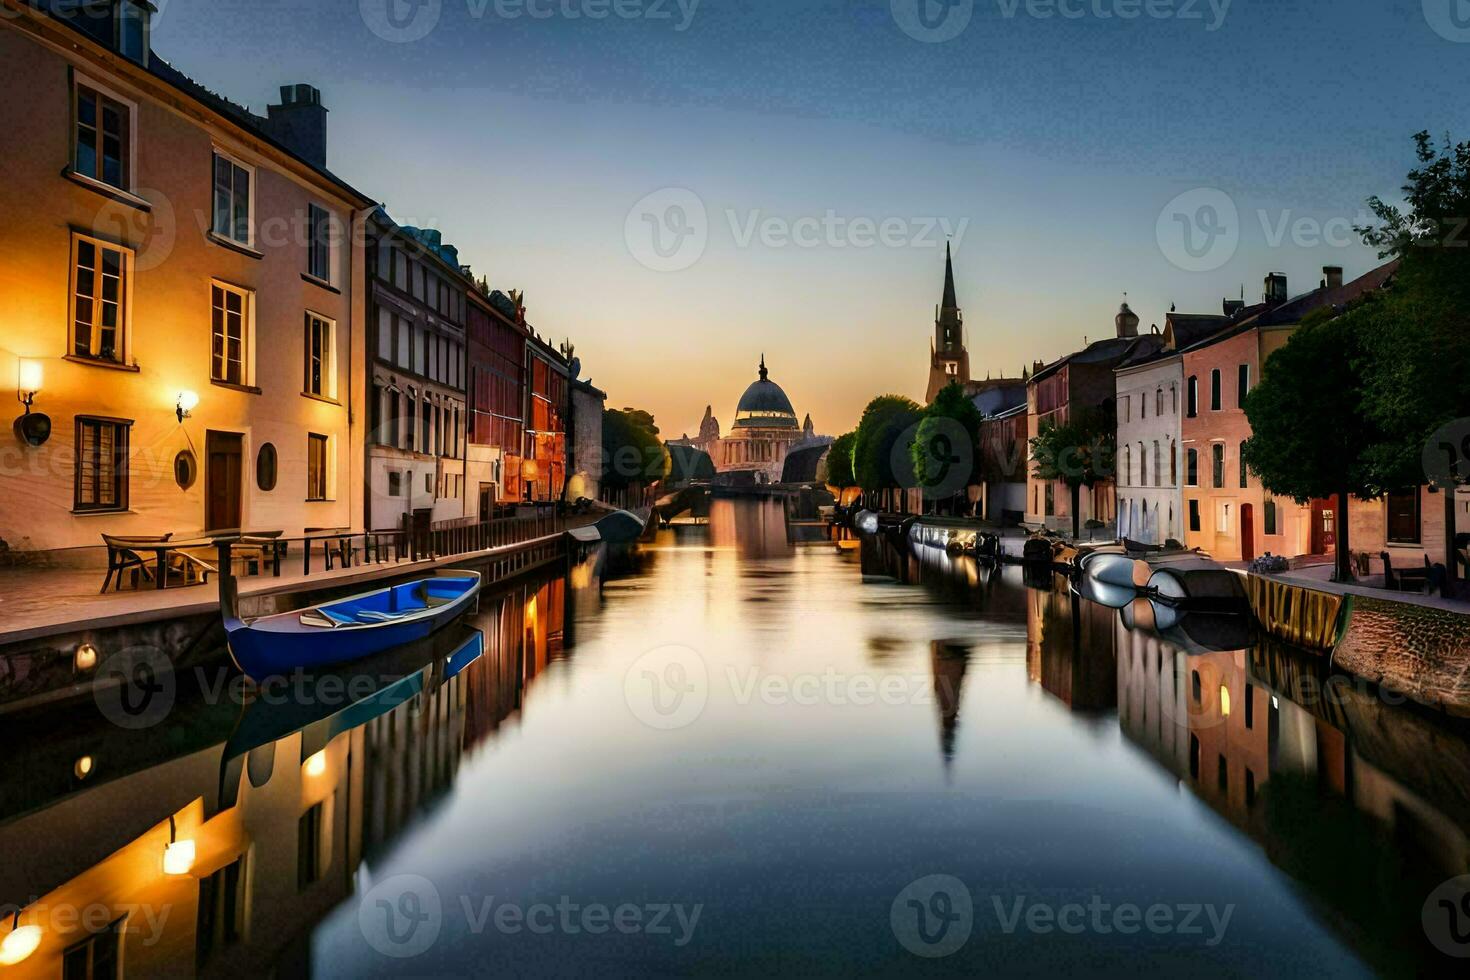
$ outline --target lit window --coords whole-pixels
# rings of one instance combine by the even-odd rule
[[[122,937],[126,929],[126,916],[113,922],[100,931],[69,947],[62,954],[62,980],[114,980],[122,975],[121,951]]]
[[[228,384],[247,385],[251,383],[247,360],[250,326],[250,307],[251,295],[245,291],[222,283],[213,283],[211,287],[211,320],[212,338],[211,361],[211,380]]]
[[[76,173],[126,191],[131,181],[131,123],[133,112],[130,106],[83,84],[77,84],[76,93],[73,169]]]
[[[307,499],[313,501],[325,501],[328,495],[328,471],[329,467],[328,450],[329,441],[327,436],[311,433],[308,437]]]
[[[74,510],[87,512],[106,511],[124,511],[128,509],[129,434],[131,423],[123,420],[77,417],[76,422],[76,447],[74,469]]]
[[[125,364],[128,343],[129,295],[133,253],[98,240],[76,236],[74,241],[72,325],[72,356]]]
[[[309,243],[308,272],[315,279],[329,283],[331,279],[331,225],[329,212],[315,205],[309,205],[308,212]]]
[[[334,340],[334,325],[332,321],[308,311],[305,315],[305,349],[306,355],[304,392],[324,398],[335,398]]]

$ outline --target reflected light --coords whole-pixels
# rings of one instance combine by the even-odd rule
[[[325,750],[320,750],[309,757],[304,764],[304,768],[305,774],[309,777],[314,777],[321,776],[326,770],[326,763]]]
[[[83,643],[77,647],[75,654],[75,665],[77,670],[84,671],[92,669],[97,664],[98,653],[95,647],[89,643]]]
[[[163,870],[166,875],[180,876],[189,874],[195,862],[196,852],[195,842],[191,840],[179,840],[170,843],[165,847],[163,862]]]
[[[1228,717],[1230,713],[1230,695],[1227,687],[1222,685],[1220,689],[1220,707],[1222,717]]]
[[[21,926],[16,924],[0,944],[0,965],[14,965],[28,958],[39,946],[42,936],[42,928],[37,925],[29,925]],[[18,922],[18,912],[14,921]]]
[[[94,760],[92,756],[88,755],[83,755],[77,759],[74,765],[74,773],[77,779],[84,779],[94,770]]]

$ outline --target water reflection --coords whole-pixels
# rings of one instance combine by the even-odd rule
[[[562,655],[567,583],[558,576],[484,597],[479,612],[422,644],[334,672],[298,676],[242,705],[226,674],[212,670],[179,676],[182,693],[161,725],[131,732],[87,711],[8,722],[5,736],[12,753],[0,777],[0,894],[6,933],[17,908],[23,925],[40,927],[38,945],[5,973],[8,977],[309,975],[311,924],[354,892],[356,872],[418,820],[453,783],[463,759],[517,717],[529,685]]]

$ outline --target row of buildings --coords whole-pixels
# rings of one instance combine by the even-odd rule
[[[1243,462],[1242,447],[1251,434],[1244,403],[1269,357],[1313,311],[1342,308],[1391,282],[1398,265],[1392,261],[1347,282],[1340,267],[1325,267],[1319,285],[1293,297],[1285,275],[1266,275],[1259,303],[1227,298],[1218,314],[1184,314],[1171,309],[1160,326],[1140,334],[1138,317],[1124,302],[1107,336],[1050,363],[1036,362],[1018,378],[971,379],[961,315],[955,297],[952,264],[947,261],[945,287],[930,354],[929,398],[952,379],[964,385],[983,415],[978,450],[985,482],[973,491],[979,513],[992,520],[1071,530],[1071,493],[1063,482],[1039,479],[1030,458],[1029,443],[1047,422],[1064,423],[1086,410],[1116,420],[1116,475],[1081,491],[1079,522],[1151,545],[1174,540],[1227,561],[1249,561],[1268,553],[1289,558],[1333,554],[1342,520],[1347,519],[1352,549],[1375,556],[1387,551],[1396,567],[1446,561],[1444,530],[1450,509],[1460,530],[1470,529],[1470,495],[1462,491],[1449,507],[1434,486],[1409,487],[1373,501],[1352,499],[1346,516],[1331,499],[1301,503],[1269,493]]]
[[[8,94],[0,103],[8,150],[0,206],[9,217],[0,232],[0,378],[16,383],[16,440],[0,452],[0,551],[48,551],[98,545],[101,535],[174,535],[175,539],[237,530],[285,532],[395,527],[408,514],[440,520],[488,516],[498,505],[596,495],[603,394],[579,377],[577,360],[536,335],[518,295],[490,289],[435,231],[398,225],[380,204],[327,167],[327,108],[311,85],[287,85],[263,116],[211,92],[152,52],[148,0],[0,0],[0,74]]]

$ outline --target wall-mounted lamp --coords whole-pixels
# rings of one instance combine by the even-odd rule
[[[14,965],[28,958],[39,946],[42,936],[42,931],[39,925],[20,925],[20,909],[13,914],[10,932],[0,942],[0,965]]]
[[[316,777],[325,773],[326,769],[326,757],[325,750],[320,750],[308,758],[304,764],[304,768],[305,774],[309,777]]]
[[[38,447],[48,441],[51,430],[51,420],[47,415],[31,411],[34,400],[41,390],[43,378],[41,362],[31,359],[20,359],[19,364],[17,396],[24,408],[23,415],[14,422],[13,428],[17,437],[27,446]]]
[[[196,845],[192,839],[181,840],[177,839],[175,818],[169,816],[170,842],[166,845],[163,857],[163,870],[166,875],[180,876],[189,874],[195,862],[196,854]]]
[[[79,780],[87,778],[92,772],[95,767],[95,759],[90,755],[83,755],[76,760],[74,764],[74,776]]]
[[[180,424],[187,418],[191,417],[192,410],[199,404],[199,396],[196,392],[189,390],[179,391],[176,404],[176,415]]]
[[[98,651],[91,643],[82,643],[77,647],[74,658],[75,667],[79,671],[85,671],[90,670],[96,666],[98,658]]]

